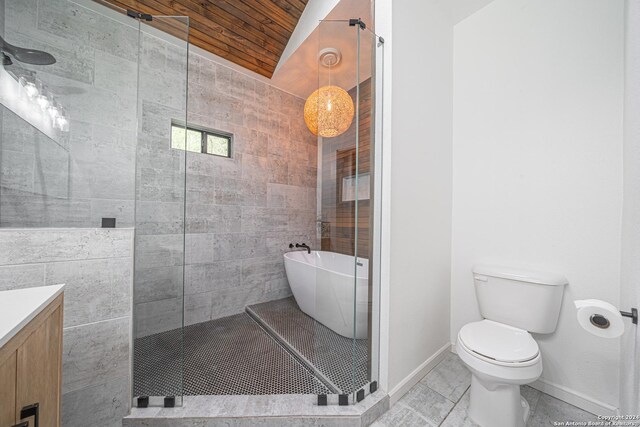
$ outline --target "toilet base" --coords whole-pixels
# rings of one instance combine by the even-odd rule
[[[489,390],[475,375],[472,375],[470,398],[469,416],[474,422],[482,427],[525,427],[530,414],[530,408],[528,403],[520,394],[520,386],[516,384],[507,384],[491,385],[495,386],[493,390]]]

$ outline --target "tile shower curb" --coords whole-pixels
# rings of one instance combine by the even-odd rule
[[[350,393],[367,386],[369,380],[367,363],[368,357],[368,347],[364,340],[354,340],[341,336],[302,312],[293,297],[247,306],[245,310],[258,322],[264,325],[266,331],[282,344],[288,351],[293,354],[318,377],[328,382],[341,393]]]
[[[327,426],[362,427],[368,426],[389,409],[389,396],[381,390],[372,394],[357,404],[346,406],[316,406],[316,395],[273,395],[251,396],[184,396],[183,407],[169,408],[132,408],[131,414],[123,418],[123,427],[209,427],[228,426],[239,427],[261,425],[272,426],[316,426],[320,424]]]
[[[325,385],[328,388],[334,393],[339,393],[341,392],[338,386],[336,385],[297,349],[291,344],[274,328],[249,306],[245,308],[246,313],[289,353],[294,357]]]

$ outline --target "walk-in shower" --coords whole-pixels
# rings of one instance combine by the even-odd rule
[[[136,229],[136,259],[134,306],[135,339],[134,344],[133,392],[135,405],[164,404],[164,397],[185,395],[298,394],[341,395],[352,402],[377,387],[377,294],[373,271],[380,266],[373,257],[373,206],[376,186],[375,155],[375,64],[383,45],[361,20],[322,21],[317,29],[316,52],[340,51],[340,63],[327,68],[319,63],[313,87],[340,87],[352,105],[346,128],[323,138],[321,119],[315,136],[305,123],[305,100],[200,56],[189,55],[188,75],[187,131],[232,134],[234,143],[229,156],[214,156],[201,152],[199,144],[186,151],[173,150],[167,125],[140,129],[144,138],[153,146],[153,156],[177,157],[165,172],[156,169],[152,175],[139,169]],[[316,267],[293,279],[284,259],[291,251],[302,251]],[[143,40],[142,50],[158,51],[162,40]],[[331,271],[326,267],[329,257],[341,260],[341,270]],[[152,192],[142,201],[140,188],[152,184]],[[174,111],[167,110],[164,123],[170,123]],[[138,164],[149,161],[138,150]],[[329,98],[320,96],[316,110]],[[142,95],[143,122],[147,108]],[[154,177],[152,183],[143,182],[146,176]]]
[[[96,395],[115,408],[105,419],[126,406],[180,406],[184,396],[305,394],[320,395],[318,402],[349,404],[360,400],[378,387],[378,270],[377,248],[380,140],[374,128],[383,112],[375,108],[383,43],[360,19],[321,22],[314,33],[314,49],[340,51],[340,61],[327,68],[317,63],[305,94],[278,87],[268,79],[254,77],[189,44],[190,29],[188,17],[150,16],[89,0],[0,0],[4,5],[2,49],[15,64],[0,70],[16,93],[12,102],[2,92],[0,226],[39,236],[44,228],[62,233],[56,243],[64,247],[69,230],[87,231],[70,264],[56,264],[59,280],[67,283],[65,336],[64,395],[69,409]],[[353,106],[347,127],[332,136],[322,136],[320,119],[316,136],[305,124],[305,102],[313,90],[329,86],[341,89]],[[285,267],[285,255],[306,255],[315,268],[294,279]],[[71,356],[81,347],[90,359],[76,360]],[[328,257],[341,263],[332,272],[325,268]],[[67,127],[55,126],[63,111]],[[29,53],[14,46],[29,46]]]

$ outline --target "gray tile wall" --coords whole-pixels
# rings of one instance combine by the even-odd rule
[[[183,302],[185,324],[193,324],[242,312],[246,305],[290,296],[282,256],[290,242],[306,242],[315,248],[317,139],[307,130],[303,118],[303,100],[193,53],[189,54],[189,72],[188,123],[235,134],[231,159],[188,152],[185,159],[169,146],[170,119],[180,119],[184,113],[181,109],[179,94],[166,94],[153,85],[163,85],[161,75],[181,84],[183,54],[168,49],[169,45],[150,36],[142,39],[144,53],[141,85],[150,76],[151,90],[142,90],[142,125],[139,145],[145,149],[145,156],[137,155],[142,164],[139,177],[136,231],[136,336],[143,336],[181,326]],[[186,172],[185,266],[182,265],[182,204],[184,170]],[[182,292],[183,268],[184,272],[184,297]]]
[[[0,36],[4,38],[5,34],[4,33],[5,9],[5,0],[0,0]],[[3,114],[0,114],[0,140],[3,133]],[[2,163],[2,154],[0,149],[0,166]],[[1,217],[0,220],[1,222]]]
[[[7,41],[49,51],[59,59],[54,66],[32,67],[70,113],[72,127],[66,140],[53,142],[8,111],[3,111],[0,171],[0,227],[97,227],[102,217],[116,217],[119,226],[135,226],[135,334],[142,336],[181,326],[183,314],[188,325],[241,312],[248,305],[291,295],[281,256],[290,242],[306,242],[315,247],[317,139],[306,129],[303,118],[303,100],[192,53],[187,59],[185,48],[164,42],[144,30],[139,39],[136,28],[120,23],[66,0],[7,0]],[[175,119],[235,134],[232,159],[170,149],[170,120]],[[185,112],[187,64],[189,73],[188,119]],[[141,68],[138,82],[138,53]]]
[[[140,54],[139,107],[140,121],[138,129],[136,193],[136,220],[134,308],[135,333],[137,337],[176,328],[182,326],[183,304],[185,178],[186,162],[186,153],[170,148],[171,120],[186,121],[186,80],[187,58],[186,44],[179,46],[170,44],[150,34],[144,25],[140,40]]]
[[[5,290],[65,283],[63,348],[62,423],[64,427],[85,427],[89,425],[108,427],[121,426],[121,419],[128,413],[130,405],[130,379],[131,298],[133,267],[133,229],[0,229],[0,291]]]
[[[47,137],[5,108],[0,107],[3,124],[0,135],[0,226],[19,227],[100,227],[102,217],[116,217],[120,226],[133,226],[134,203],[138,34],[136,29],[66,0],[6,0],[6,17],[3,21],[7,42],[48,51],[56,57],[58,63],[48,66],[16,65],[33,72],[50,90],[70,115],[70,132],[55,141]]]
[[[0,37],[1,35],[4,39],[4,28],[5,10],[5,0],[0,0]]]

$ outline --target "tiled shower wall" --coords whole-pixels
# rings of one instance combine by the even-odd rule
[[[0,36],[4,38],[5,36],[4,32],[5,10],[5,0],[0,0]],[[2,137],[3,133],[3,114],[0,114],[0,138]],[[0,153],[0,167],[2,163],[1,158],[1,150]]]
[[[186,325],[243,312],[246,305],[290,296],[282,256],[290,243],[305,242],[315,247],[317,139],[307,130],[303,120],[303,100],[193,53],[189,57],[189,123],[234,134],[231,159],[204,154],[187,153],[184,313]],[[158,87],[143,94],[141,145],[147,146],[152,160],[141,171],[142,182],[149,187],[138,203],[136,293],[136,336],[142,336],[178,327],[182,321],[181,310],[183,306],[181,253],[183,241],[180,225],[182,217],[179,182],[169,178],[175,175],[175,164],[185,162],[170,147],[170,122],[182,114],[174,96],[165,96]],[[155,64],[153,69],[142,66],[141,73],[157,75],[149,81],[163,81],[157,73],[179,77],[180,71],[168,69],[176,66],[176,60],[168,57],[167,44],[155,38],[145,38],[143,42],[146,56],[142,64]]]
[[[200,57],[195,57],[190,70],[196,78],[189,80],[189,116],[190,122],[234,133],[233,159],[216,159],[201,154],[189,164],[187,180],[187,245],[185,293],[185,323],[195,323],[242,312],[246,305],[281,298],[291,294],[284,269],[283,254],[291,243],[304,242],[317,249],[315,232],[316,208],[317,140],[306,127],[303,117],[304,100]],[[210,76],[215,70],[215,85]]]
[[[5,0],[4,20],[6,39],[10,42],[51,52],[58,60],[57,64],[44,67],[29,66],[49,87],[71,116],[71,130],[65,138],[55,141],[46,137],[4,107],[0,107],[3,124],[0,135],[0,227],[0,261],[0,290],[65,283],[62,421],[64,427],[96,425],[108,427],[119,426],[130,405],[131,297],[133,269],[133,229],[106,230],[83,228],[64,229],[60,227],[97,227],[102,216],[117,217],[119,227],[133,225],[136,103],[137,31],[65,0]],[[5,227],[35,227],[26,229]]]
[[[303,120],[303,100],[191,52],[189,59],[189,123],[233,133],[232,159],[192,153],[179,152],[170,148],[170,120],[185,120],[186,49],[170,44],[143,31],[139,41],[136,27],[113,20],[66,0],[7,0],[7,41],[50,51],[59,61],[53,66],[37,67],[37,72],[71,115],[71,130],[66,140],[54,143],[7,110],[3,111],[2,174],[0,193],[0,225],[12,227],[98,227],[102,217],[117,217],[118,226],[136,227],[135,324],[136,337],[181,326],[183,306],[188,324],[241,312],[245,305],[288,296],[290,292],[281,258],[289,243],[305,242],[315,247],[317,139],[307,130]],[[138,58],[141,65],[139,85],[137,78]]]
[[[304,100],[193,53],[189,54],[189,123],[233,133],[232,159],[192,153],[184,153],[170,148],[170,121],[185,119],[186,50],[144,32],[138,40],[138,29],[65,0],[6,0],[7,41],[44,50],[59,58],[55,65],[34,68],[71,115],[71,130],[66,140],[53,142],[3,107],[0,195],[0,227],[98,227],[102,217],[116,217],[118,226],[135,226],[134,330],[137,337],[181,326],[183,312],[187,325],[242,312],[246,305],[290,296],[282,258],[290,243],[305,242],[315,248],[317,139],[307,130],[303,120]],[[139,84],[137,78],[138,58],[141,65]]]
[[[82,427],[91,426],[112,427],[121,426],[121,418],[128,413],[130,402],[130,360],[133,229],[17,229],[1,228],[0,233],[0,291],[47,285],[64,284],[64,309],[62,394],[62,426],[67,427]]]
[[[2,106],[3,124],[1,143],[2,167],[0,197],[0,226],[16,227],[99,227],[102,217],[116,217],[120,226],[133,226],[135,164],[137,58],[138,32],[134,25],[126,25],[66,0],[6,0],[5,34],[7,41],[14,44],[48,51],[57,58],[57,63],[49,66],[34,66],[15,63],[15,67],[23,67],[36,73],[67,111],[71,119],[70,133],[56,141],[50,139]]]

